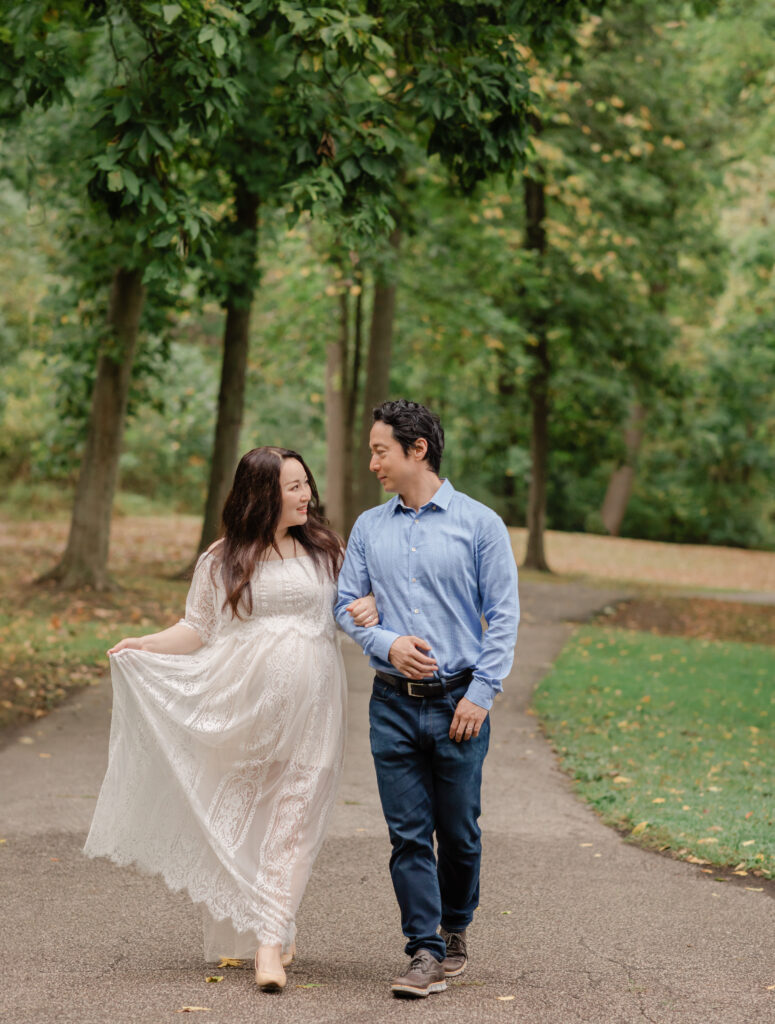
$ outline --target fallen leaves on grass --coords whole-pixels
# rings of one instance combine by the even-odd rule
[[[642,821],[635,826],[632,830],[630,834],[632,836],[636,836],[640,835],[647,829],[649,822],[647,821]]]
[[[606,624],[664,635],[688,636],[703,639],[775,644],[775,606],[758,605],[745,602],[720,600],[709,598],[671,598],[637,599],[623,604],[604,617]]]

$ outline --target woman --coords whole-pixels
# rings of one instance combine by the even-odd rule
[[[263,990],[282,990],[295,946],[295,917],[332,808],[343,759],[346,685],[332,611],[343,544],[321,519],[314,480],[301,456],[285,448],[263,447],[242,457],[223,511],[223,536],[197,562],[186,604],[185,619],[158,634],[122,640],[109,650],[114,696],[109,763],[84,852],[162,875],[170,890],[184,890],[203,908],[206,958],[255,956],[256,981]],[[354,612],[376,622],[373,607],[365,602]]]

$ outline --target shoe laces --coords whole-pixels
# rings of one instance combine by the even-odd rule
[[[410,963],[410,971],[415,969],[426,970],[429,966],[430,962],[433,958],[429,953],[423,950],[416,953],[413,957]]]

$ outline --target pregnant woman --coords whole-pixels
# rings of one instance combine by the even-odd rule
[[[295,917],[333,805],[342,766],[347,688],[332,615],[343,544],[321,519],[315,483],[301,455],[287,449],[264,446],[243,456],[223,511],[223,536],[197,562],[182,621],[151,636],[123,639],[109,651],[114,692],[109,762],[84,852],[160,875],[172,891],[185,891],[204,913],[205,959],[255,957],[256,983],[265,991],[282,990],[295,947]],[[357,609],[366,625],[376,621],[372,604]]]

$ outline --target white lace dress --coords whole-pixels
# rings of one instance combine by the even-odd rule
[[[242,621],[221,610],[225,594],[218,571],[211,577],[212,556],[206,553],[198,562],[187,601],[184,623],[196,631],[205,645],[191,655],[164,655],[127,649],[110,658],[114,696],[108,766],[84,852],[160,875],[172,891],[185,890],[204,910],[206,959],[252,957],[259,943],[280,943],[286,949],[294,939],[296,914],[333,805],[342,764],[345,733],[346,684],[333,614],[336,586],[307,556],[267,562],[258,567],[252,583],[253,613]]]

